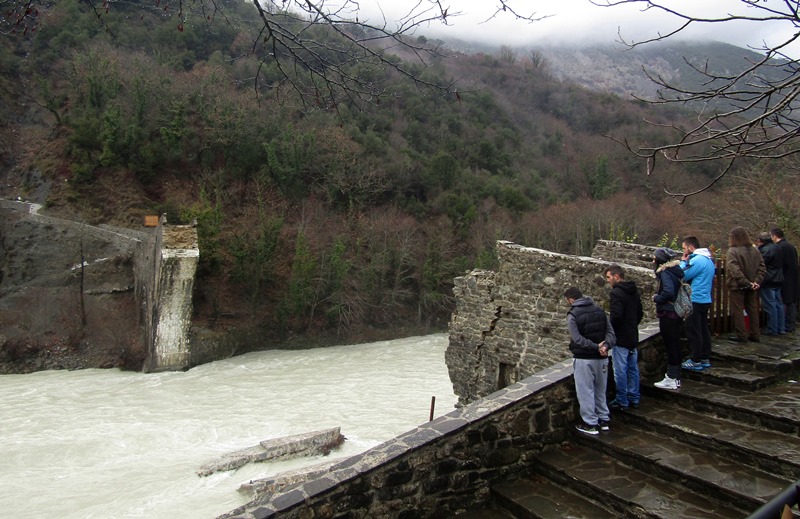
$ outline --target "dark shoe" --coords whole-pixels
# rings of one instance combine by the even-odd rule
[[[760,338],[758,337],[752,337],[748,339],[751,342],[760,343]]]
[[[701,371],[705,369],[701,362],[696,362],[691,359],[687,359],[682,363],[681,367],[684,369],[694,371]]]
[[[599,433],[597,426],[586,424],[582,422],[576,425],[577,430],[586,434],[593,435],[598,435]]]
[[[609,431],[610,429],[610,421],[606,421],[600,420],[598,426],[598,428],[602,431]]]
[[[630,407],[634,409],[638,409],[640,406],[639,402],[630,402]]]
[[[621,405],[616,399],[611,401],[608,405],[610,409],[617,411],[626,411],[628,410],[628,406]]]
[[[734,335],[728,336],[728,340],[733,342],[744,343],[748,342],[746,338],[741,337]]]

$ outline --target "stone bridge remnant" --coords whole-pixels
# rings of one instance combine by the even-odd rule
[[[44,351],[40,358],[26,358],[24,370],[87,367],[113,367],[124,362],[127,368],[151,371],[188,369],[190,357],[189,330],[192,313],[192,293],[199,256],[197,233],[195,226],[167,225],[166,217],[156,218],[157,226],[131,229],[85,223],[38,214],[40,206],[24,202],[0,199],[0,359],[0,363],[13,362],[14,352],[7,351],[16,344],[50,342],[63,349],[75,346],[69,341],[80,340],[102,345],[105,365],[76,365],[41,362],[51,350]],[[85,302],[87,321],[81,328],[78,314],[79,302]]]
[[[189,367],[190,355],[189,332],[193,308],[192,297],[195,276],[199,259],[198,239],[196,229],[193,225],[166,225],[166,216],[162,216],[156,231],[154,269],[151,283],[148,276],[142,281],[150,286],[142,286],[141,295],[144,299],[145,313],[144,320],[148,352],[143,369],[148,372],[185,369]]]
[[[609,264],[618,263],[626,268],[626,279],[634,281],[641,290],[646,320],[656,317],[652,297],[656,289],[656,279],[649,263],[656,247],[602,240],[596,246],[591,257],[571,256],[523,246],[507,241],[498,241],[496,245],[499,265],[497,271],[474,270],[454,280],[454,292],[457,305],[449,324],[449,344],[444,358],[460,405],[466,404],[506,387],[539,371],[571,357],[568,348],[569,338],[565,320],[568,306],[562,293],[570,286],[576,286],[608,311],[610,290],[602,273]]]

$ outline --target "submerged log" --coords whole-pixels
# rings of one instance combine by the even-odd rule
[[[197,472],[198,476],[207,476],[215,472],[230,470],[238,468],[250,462],[275,461],[304,456],[311,456],[321,454],[325,455],[342,444],[346,438],[340,433],[340,427],[262,441],[258,445],[227,454],[216,461],[201,467]]]

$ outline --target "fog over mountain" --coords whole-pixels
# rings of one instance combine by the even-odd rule
[[[615,44],[563,44],[551,43],[539,45],[507,46],[519,62],[530,60],[533,53],[545,58],[545,65],[552,76],[560,80],[576,83],[592,90],[616,94],[623,98],[656,99],[658,94],[657,87],[645,74],[645,69],[652,75],[661,77],[670,83],[686,87],[699,87],[705,78],[686,63],[703,66],[708,62],[709,70],[727,75],[742,70],[755,60],[761,59],[761,55],[753,51],[722,42],[708,41],[684,41],[677,40],[653,43],[632,49],[624,49]],[[490,55],[499,55],[502,45],[454,39],[443,39],[444,45],[454,52],[468,54],[482,53]]]
[[[507,4],[521,16],[534,18],[533,22],[516,18],[512,13],[498,11],[496,3],[483,0],[454,0],[441,4],[448,9],[447,24],[436,22],[419,27],[419,32],[428,37],[447,39],[463,39],[484,44],[520,46],[553,44],[557,45],[578,44],[582,46],[601,45],[612,45],[621,38],[627,42],[648,40],[661,35],[670,34],[684,24],[684,20],[658,9],[642,9],[642,4],[630,3],[612,7],[596,5],[597,0],[561,0],[557,2],[530,0],[507,0]],[[694,23],[670,37],[671,41],[719,41],[743,48],[759,49],[765,45],[773,46],[789,41],[795,33],[794,25],[783,20],[765,21],[738,20],[721,23]],[[424,19],[436,10],[429,1],[407,0],[362,0],[359,4],[359,17],[379,24],[383,19],[390,26],[413,11],[416,19]],[[721,0],[704,0],[700,2],[686,2],[682,0],[662,0],[658,3],[673,8],[678,12],[696,17],[713,19],[732,14],[744,16],[765,15],[765,10],[755,10],[747,1]],[[790,55],[800,55],[800,44],[792,44],[784,50]]]

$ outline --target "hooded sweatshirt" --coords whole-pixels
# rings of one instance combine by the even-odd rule
[[[635,349],[639,341],[638,325],[642,320],[644,313],[637,285],[632,281],[623,280],[613,285],[610,295],[610,319],[616,338],[616,346],[622,346],[629,349]]]
[[[712,255],[707,248],[698,248],[690,255],[686,261],[681,261],[680,266],[684,272],[684,276],[683,280],[691,285],[692,291],[691,301],[694,303],[712,303],[712,288],[716,270],[715,263]]]

